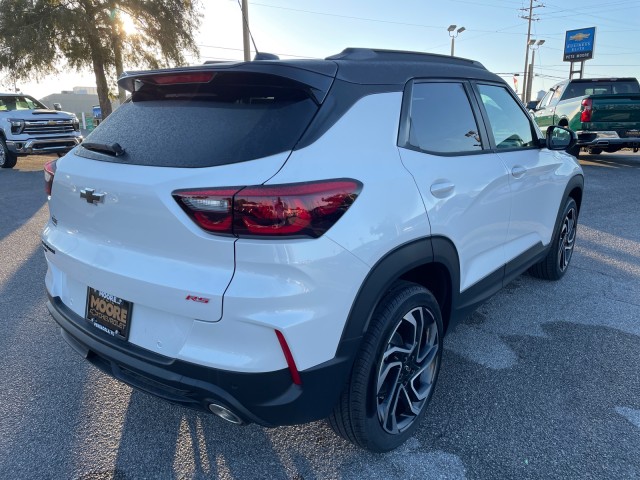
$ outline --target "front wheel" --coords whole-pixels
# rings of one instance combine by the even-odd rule
[[[533,276],[549,280],[558,280],[564,276],[571,260],[575,242],[577,230],[578,212],[577,204],[573,198],[569,197],[566,202],[562,216],[562,220],[558,230],[555,234],[548,253],[544,259],[531,267],[529,271]]]
[[[9,151],[4,140],[0,139],[0,168],[12,168],[16,165],[17,159],[16,155]]]
[[[434,391],[441,363],[443,327],[439,305],[433,295],[422,286],[407,282],[397,282],[385,296],[375,311],[352,370],[350,380],[328,420],[331,427],[337,434],[359,446],[374,452],[385,452],[395,449],[407,440],[416,430]]]

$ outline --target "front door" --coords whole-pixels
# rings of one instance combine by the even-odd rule
[[[416,81],[406,90],[403,120],[399,141],[401,161],[414,177],[426,207],[433,236],[444,236],[453,243],[458,251],[460,267],[460,292],[465,290],[496,271],[499,275],[505,262],[504,243],[507,237],[510,209],[510,189],[507,169],[498,155],[490,150],[486,131],[479,120],[479,109],[468,82],[452,80],[448,81]]]

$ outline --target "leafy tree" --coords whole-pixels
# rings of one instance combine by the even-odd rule
[[[123,66],[158,68],[185,64],[185,53],[198,54],[194,39],[200,20],[198,0],[0,0],[0,68],[7,70],[16,80],[39,78],[58,71],[65,66],[78,70],[88,67],[92,68],[95,75],[100,104],[104,117],[111,113],[111,105],[109,99],[109,80],[113,81],[123,70]],[[127,32],[124,27],[124,20],[134,23],[136,29],[135,33]]]

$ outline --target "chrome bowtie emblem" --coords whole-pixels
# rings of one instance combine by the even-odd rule
[[[105,193],[94,194],[95,190],[90,188],[80,190],[80,197],[86,199],[87,203],[96,204],[104,202]]]

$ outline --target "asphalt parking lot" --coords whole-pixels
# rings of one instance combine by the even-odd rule
[[[179,479],[204,478],[245,479],[403,478],[430,479],[640,479],[640,207],[640,153],[624,153],[584,156],[585,190],[576,249],[569,272],[561,282],[549,283],[523,275],[490,300],[446,338],[441,376],[427,416],[416,436],[392,454],[376,455],[364,452],[333,435],[324,422],[269,430],[258,426],[236,427],[214,417],[165,403],[110,379],[88,364],[62,340],[45,306],[46,297],[43,280],[46,270],[39,237],[48,215],[42,172],[45,157],[22,158],[15,169],[0,172],[0,479]]]

